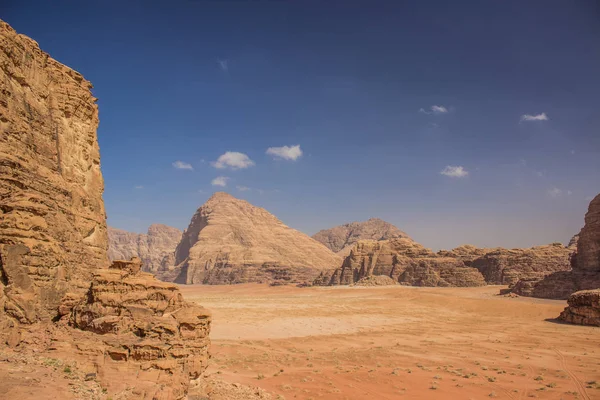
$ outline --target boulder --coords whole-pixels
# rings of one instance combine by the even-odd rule
[[[568,299],[568,305],[560,315],[559,319],[563,321],[575,324],[596,326],[600,326],[600,289],[596,289],[594,290],[590,290],[578,291],[570,295]]]

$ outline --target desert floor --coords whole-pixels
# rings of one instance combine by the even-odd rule
[[[271,287],[265,285],[250,284],[229,286],[180,286],[185,297],[212,310],[214,316],[211,337],[213,358],[208,372],[225,381],[260,387],[274,394],[276,398],[295,399],[481,399],[491,397],[502,399],[600,399],[600,328],[561,324],[553,320],[565,306],[567,302],[498,296],[499,287],[466,288],[425,288],[403,287],[356,288],[344,287],[321,288]]]

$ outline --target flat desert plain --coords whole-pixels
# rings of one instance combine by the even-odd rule
[[[368,288],[352,287],[269,287],[265,285],[248,284],[228,286],[180,286],[185,297],[210,309],[214,316],[211,334],[213,358],[207,374],[228,382],[261,387],[279,399],[482,399],[491,397],[501,399],[600,399],[600,328],[560,324],[554,320],[566,305],[565,301],[497,296],[500,287],[462,288],[421,288],[397,286]]]

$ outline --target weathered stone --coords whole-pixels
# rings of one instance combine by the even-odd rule
[[[355,243],[360,240],[371,240],[380,241],[395,238],[410,238],[407,234],[403,232],[393,225],[378,218],[373,218],[362,222],[354,222],[319,231],[312,237],[326,246],[334,252],[343,257],[349,255]]]
[[[47,320],[53,317],[64,293],[73,287],[84,288],[90,277],[92,269],[107,265],[107,240],[104,205],[102,200],[103,184],[96,130],[98,123],[98,111],[96,101],[90,90],[92,85],[77,72],[59,63],[41,50],[36,42],[26,36],[17,34],[8,24],[0,20],[0,141],[0,255],[3,259],[2,272],[10,315],[24,322]],[[15,245],[27,248],[26,252],[16,249]]]
[[[472,261],[471,265],[479,270],[483,275],[488,284],[503,285],[514,285],[521,279],[527,280],[536,279],[540,280],[547,275],[560,271],[566,271],[571,269],[570,260],[573,249],[568,248],[559,243],[555,243],[550,245],[540,246],[524,249],[497,249],[486,254]]]
[[[558,319],[571,323],[585,325],[600,326],[600,289],[594,290],[587,290],[575,292],[568,297],[568,305],[560,315]]]
[[[384,241],[360,240],[356,244],[344,261],[341,268],[334,270],[328,283],[330,285],[344,285],[351,284],[371,275],[385,275],[402,284],[418,286],[481,286],[486,284],[480,272],[473,268],[466,267],[464,262],[459,257],[449,257],[435,253],[409,238],[396,238]],[[324,273],[315,279],[314,284],[321,284],[327,280]]]
[[[170,378],[157,388],[151,383],[144,385],[150,394],[145,398],[151,398],[159,391],[164,398],[180,399],[187,393],[190,379],[198,379],[207,366],[209,355],[211,315],[207,310],[197,305],[185,302],[176,285],[158,280],[151,275],[140,271],[141,260],[135,259],[129,262],[117,261],[109,268],[95,271],[88,292],[74,304],[72,297],[67,297],[67,303],[62,308],[71,310],[66,316],[71,326],[95,335],[82,337],[86,340],[97,340],[97,349],[101,350],[105,358],[104,373],[114,375],[124,370],[142,370],[150,378],[155,371],[167,371]]]
[[[573,243],[577,247],[576,251],[571,255],[570,262],[572,269],[566,272],[555,272],[541,279],[525,278],[514,285],[513,292],[519,295],[555,299],[567,299],[569,295],[577,291],[595,289],[600,288],[600,194],[591,201],[585,217],[585,226],[580,232],[577,239],[573,238],[568,249],[573,250]]]
[[[183,283],[226,284],[252,282],[275,282],[296,283],[313,280],[322,270],[334,268],[340,265],[341,259],[322,244],[300,232],[288,227],[267,211],[223,192],[217,192],[202,206],[198,209],[175,252],[177,266],[181,270],[176,282]]]
[[[148,229],[147,234],[138,234],[114,228],[108,227],[108,237],[109,243],[108,256],[111,261],[118,260],[127,260],[133,257],[139,257],[142,261],[142,267],[144,271],[153,273],[160,279],[161,275],[173,268],[175,261],[174,253],[177,245],[181,239],[182,235],[182,231],[176,228],[160,224],[152,224]]]

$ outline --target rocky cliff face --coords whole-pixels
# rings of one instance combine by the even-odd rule
[[[600,289],[594,290],[586,290],[576,292],[569,296],[568,301],[568,305],[560,315],[558,319],[571,323],[583,325],[600,326]]]
[[[371,240],[380,241],[395,238],[409,238],[408,235],[393,225],[378,218],[373,218],[362,222],[354,222],[334,227],[330,229],[322,230],[311,237],[316,240],[322,243],[334,252],[343,257],[348,255],[356,242],[360,240]]]
[[[578,236],[578,240],[572,240],[572,244],[576,243],[577,250],[571,257],[571,264],[572,270],[553,273],[541,279],[521,279],[511,291],[520,295],[535,297],[557,299],[567,299],[569,295],[577,291],[595,289],[600,288],[600,194],[591,201],[585,217],[585,224]]]
[[[408,238],[396,238],[391,240],[381,241],[360,240],[356,244],[344,261],[342,267],[333,271],[328,279],[328,273],[325,272],[315,280],[315,284],[344,285],[353,283],[371,275],[385,275],[403,284],[417,286],[481,286],[486,284],[480,272],[473,268],[466,267],[463,261],[456,257],[449,257],[437,254]]]
[[[175,253],[176,263],[180,271],[177,282],[188,283],[222,284],[252,282],[297,282],[312,281],[321,270],[335,267],[341,264],[341,258],[320,243],[300,232],[288,227],[267,211],[223,192],[218,192],[213,195],[194,215],[188,228],[184,233]]]
[[[108,256],[111,261],[118,260],[128,260],[134,257],[139,257],[142,261],[144,271],[152,273],[160,277],[160,274],[167,270],[175,264],[174,253],[177,245],[181,239],[182,235],[182,231],[176,228],[161,224],[152,224],[148,229],[147,234],[138,234],[114,228],[108,227],[108,239],[109,243]]]
[[[118,396],[124,399],[183,399],[186,395],[191,378],[197,378],[206,367],[208,356],[210,317],[203,308],[184,302],[176,286],[158,281],[151,276],[140,272],[141,262],[120,262],[108,269],[106,219],[102,197],[103,185],[97,139],[98,111],[90,90],[91,84],[78,73],[50,58],[33,40],[19,34],[0,20],[0,170],[0,339],[0,345],[18,347],[21,355],[42,354],[54,357],[62,351],[68,357],[79,355],[78,366],[96,370],[91,375],[106,388],[118,382],[129,395]]]
[[[102,200],[103,184],[96,130],[98,123],[98,111],[96,101],[90,90],[92,85],[77,72],[54,60],[41,50],[36,42],[26,36],[17,34],[8,24],[0,20],[0,148],[0,257],[2,261],[0,291],[4,293],[3,308],[10,317],[25,323],[52,318],[63,295],[72,287],[86,287],[92,269],[107,266],[107,235],[104,206]]]
[[[489,252],[473,261],[471,265],[479,270],[483,275],[488,284],[503,285],[513,286],[521,279],[540,279],[554,272],[571,270],[570,259],[573,249],[568,248],[559,243],[548,245],[540,246],[524,249],[499,249]]]

